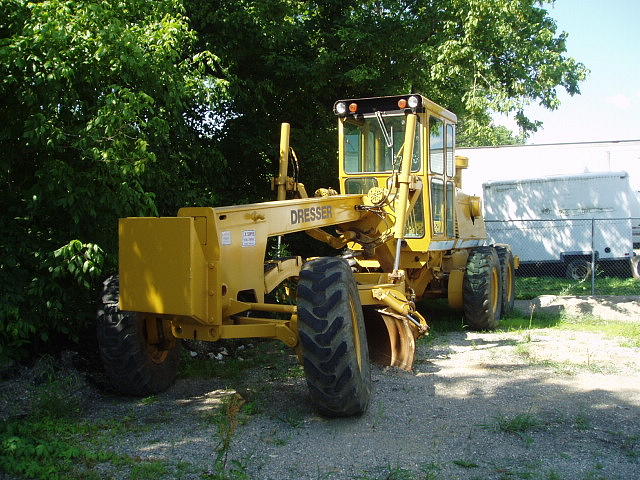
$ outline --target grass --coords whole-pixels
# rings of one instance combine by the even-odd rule
[[[459,459],[457,460],[452,460],[454,464],[463,468],[469,469],[474,468],[478,468],[479,466],[478,464],[473,462]]]
[[[276,341],[253,341],[255,347],[225,357],[223,361],[218,361],[207,358],[195,358],[185,353],[180,366],[179,377],[184,378],[208,378],[215,377],[226,381],[227,386],[237,386],[246,383],[247,373],[261,369],[266,370],[265,375],[271,380],[303,376],[302,369],[297,362],[292,360],[293,356],[292,351],[281,343]]]
[[[578,282],[566,278],[552,277],[516,277],[516,285],[515,290],[517,299],[531,299],[541,295],[591,295],[591,281]],[[640,282],[631,278],[605,277],[597,277],[595,283],[595,293],[599,295],[640,295]]]
[[[543,423],[538,417],[530,413],[522,413],[510,417],[501,415],[496,418],[495,428],[500,431],[507,433],[521,434],[541,427]]]
[[[131,468],[130,477],[131,480],[154,480],[158,478],[161,478],[169,473],[169,470],[166,463],[159,461],[151,461],[143,463],[137,464]]]
[[[578,318],[562,315],[547,314],[534,311],[532,315],[526,314],[515,310],[500,321],[498,332],[522,332],[525,336],[525,341],[531,341],[531,331],[537,329],[553,329],[569,331],[584,331],[597,333],[612,338],[620,339],[621,346],[627,347],[640,348],[640,324],[636,322],[630,322],[615,320],[607,320],[585,315]],[[448,332],[463,331],[467,328],[464,324],[461,313],[452,310],[448,307],[446,299],[424,301],[418,308],[424,313],[430,323],[430,334],[420,341],[431,343],[436,341]],[[603,370],[597,364],[586,365],[594,371]],[[563,369],[562,365],[558,363],[557,368]],[[552,279],[562,281],[564,279]]]
[[[143,431],[146,426],[131,416],[105,420],[87,420],[81,399],[86,392],[79,377],[52,368],[43,375],[41,385],[35,390],[33,399],[27,411],[0,421],[0,471],[21,477],[45,480],[97,480],[101,478],[128,478],[135,480],[183,478],[185,474],[195,472],[196,468],[184,462],[173,463],[161,461],[150,461],[113,452],[109,447],[117,439],[131,432]],[[94,467],[101,464],[100,474]]]
[[[522,343],[518,343],[515,349],[515,353],[527,361],[529,365],[554,369],[552,370],[561,375],[574,375],[579,371],[589,371],[595,373],[613,373],[617,371],[615,366],[596,362],[589,361],[581,363],[572,362],[568,360],[560,361],[537,358],[531,351],[531,344],[525,341]]]
[[[416,308],[425,316],[429,325],[429,334],[425,337],[423,337],[425,342],[433,342],[447,333],[457,331],[465,331],[462,312],[453,310],[449,307],[447,299],[430,299],[421,301]]]
[[[591,427],[591,420],[586,413],[580,413],[575,416],[574,420],[574,424],[577,429],[582,431],[589,430]]]
[[[591,316],[572,317],[565,315],[552,315],[535,312],[531,317],[515,311],[501,320],[499,331],[508,332],[521,331],[528,334],[533,329],[553,329],[569,331],[584,331],[598,333],[609,337],[622,339],[622,346],[633,347],[640,347],[640,323],[614,320],[606,320]]]
[[[631,459],[636,460],[640,459],[640,434],[629,434],[621,432],[608,432],[612,440],[618,445],[621,450],[627,457]]]
[[[600,333],[612,338],[618,337],[624,338],[624,346],[633,347],[640,347],[640,324],[633,322],[606,320],[588,316],[579,318],[562,317],[558,327],[564,330],[585,331]]]
[[[355,477],[358,480],[437,480],[440,467],[436,464],[424,464],[419,471],[412,470],[399,466],[389,466],[376,468],[363,472],[363,474]]]

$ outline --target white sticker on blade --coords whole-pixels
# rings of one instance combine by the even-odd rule
[[[223,246],[230,245],[232,244],[232,238],[231,231],[222,231],[221,234],[221,242]]]
[[[242,232],[242,247],[252,247],[256,245],[256,231],[254,230],[245,230],[243,231]]]

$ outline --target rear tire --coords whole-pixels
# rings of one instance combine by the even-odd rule
[[[310,395],[321,414],[332,417],[358,415],[366,411],[371,397],[371,378],[367,340],[358,288],[350,268],[344,258],[326,257],[307,262],[302,268],[298,285],[298,299],[299,333],[305,374]]]
[[[513,254],[508,246],[504,245],[496,245],[495,249],[499,259],[501,274],[502,291],[501,308],[501,317],[503,317],[513,310],[515,297],[515,270]]]
[[[483,246],[472,249],[468,257],[465,275],[463,283],[463,305],[465,320],[468,325],[474,329],[479,330],[495,329],[498,325],[501,314],[502,295],[500,262],[496,250],[489,246]]]
[[[158,319],[153,319],[162,339],[155,344],[149,343],[147,321],[140,313],[121,311],[118,306],[119,296],[119,276],[112,276],[105,281],[101,298],[102,304],[98,312],[97,335],[100,355],[106,372],[116,390],[123,394],[135,396],[146,396],[164,391],[173,384],[176,377],[180,358],[180,347],[165,321]]]

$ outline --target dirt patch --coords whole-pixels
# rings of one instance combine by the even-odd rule
[[[535,311],[553,315],[565,315],[573,317],[590,316],[596,317],[606,320],[637,322],[640,318],[640,296],[565,296],[543,295],[531,300],[518,300],[514,303],[516,309],[528,314],[532,306],[535,307]]]
[[[278,368],[254,368],[243,380],[240,396],[220,379],[181,379],[168,391],[151,399],[139,400],[104,394],[91,398],[90,408],[85,410],[88,421],[128,418],[128,427],[106,435],[100,441],[104,449],[142,461],[162,461],[171,468],[153,478],[209,479],[213,478],[294,479],[447,479],[640,479],[640,349],[623,346],[619,340],[591,332],[539,329],[524,332],[502,333],[454,332],[436,335],[419,344],[415,372],[373,368],[374,396],[368,411],[359,418],[327,419],[317,415],[310,403],[303,377],[272,373]],[[214,463],[223,438],[224,405],[234,398],[249,406],[237,418],[228,453],[228,471],[222,476],[215,476]],[[130,478],[130,474],[101,463],[94,468],[100,478]],[[293,366],[295,357],[275,350],[269,360]]]

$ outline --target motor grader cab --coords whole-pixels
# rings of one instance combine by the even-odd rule
[[[119,225],[120,248],[120,275],[105,282],[104,305],[99,314],[98,337],[104,366],[114,385],[124,393],[146,395],[166,389],[175,379],[180,339],[211,341],[246,338],[273,338],[295,349],[303,364],[310,394],[322,414],[337,416],[359,414],[367,408],[371,392],[369,361],[410,370],[414,360],[416,339],[428,332],[428,321],[416,310],[416,300],[445,296],[453,308],[463,309],[467,325],[481,329],[496,327],[501,315],[513,306],[515,260],[507,246],[488,246],[479,199],[461,193],[461,171],[467,167],[467,158],[455,156],[455,115],[418,94],[400,96],[342,100],[335,103],[339,137],[340,193],[328,187],[309,198],[303,185],[287,174],[290,160],[298,161],[289,145],[289,124],[282,124],[279,175],[272,180],[278,201],[226,207],[192,207],[180,209],[176,217],[121,219]],[[337,256],[306,259],[299,257],[265,260],[268,239],[300,231],[337,249]],[[291,304],[268,302],[268,294],[288,279],[297,279],[297,290]]]

